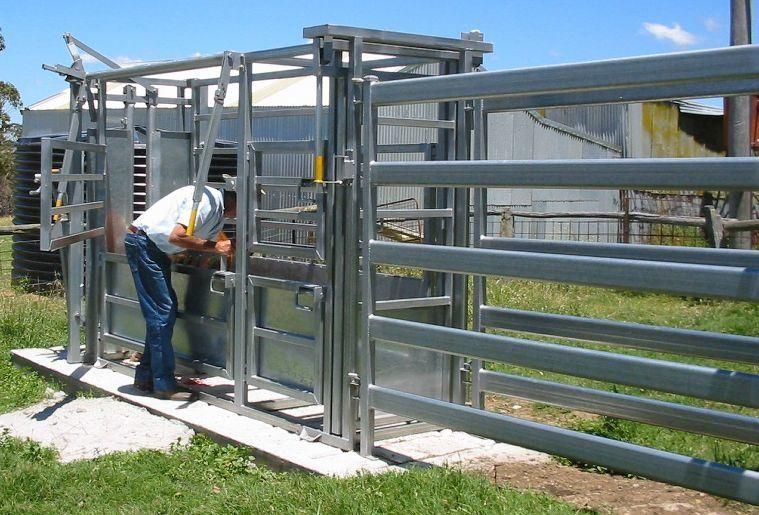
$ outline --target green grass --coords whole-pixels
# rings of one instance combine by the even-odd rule
[[[412,471],[406,474],[390,474],[342,479],[319,477],[301,473],[275,473],[264,467],[251,466],[253,462],[244,449],[218,445],[201,436],[195,437],[189,446],[175,448],[170,452],[146,451],[114,454],[94,460],[63,464],[57,463],[55,452],[31,441],[23,442],[0,433],[0,513],[337,513],[341,514],[388,513],[578,513],[577,509],[547,496],[495,486],[483,477],[440,468]],[[46,389],[58,387],[32,371],[15,368],[10,361],[10,349],[59,345],[65,343],[67,326],[64,300],[59,295],[43,296],[24,293],[10,286],[10,274],[0,267],[0,356],[0,413],[24,407],[43,398]]]
[[[0,436],[0,513],[305,513],[346,514],[395,513],[414,514],[445,513],[578,513],[577,509],[538,494],[520,492],[492,485],[484,478],[447,469],[414,470],[404,474],[367,475],[346,479],[328,478],[299,473],[275,473],[263,467],[255,467],[245,452],[238,448],[217,445],[202,437],[196,437],[189,446],[176,448],[170,453],[147,451],[109,455],[90,462],[79,462],[63,465],[56,462],[52,453],[34,444]]]
[[[759,305],[750,303],[627,292],[571,285],[563,285],[517,280],[489,280],[488,285],[488,304],[526,310],[727,333],[759,337]],[[562,416],[566,409],[537,404],[532,407],[537,419],[561,421],[560,425],[598,435],[759,471],[759,447],[605,416],[580,419]],[[494,370],[592,388],[733,412],[755,417],[759,415],[759,410],[736,406],[617,384],[608,383],[499,363],[487,365]],[[496,331],[501,334],[644,357],[667,360],[759,374],[759,366],[697,357],[676,356],[656,352],[506,331]]]
[[[44,395],[46,388],[57,386],[32,372],[16,368],[11,364],[10,351],[17,348],[46,347],[63,344],[67,336],[67,324],[64,299],[57,295],[44,296],[24,293],[10,286],[10,264],[5,261],[10,259],[10,253],[3,253],[0,257],[3,261],[0,267],[0,413],[19,408],[40,400]],[[4,250],[10,243],[11,236],[0,236],[0,250]]]

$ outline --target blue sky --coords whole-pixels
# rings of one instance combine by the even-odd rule
[[[319,2],[294,0],[203,2],[196,1],[106,2],[0,0],[0,25],[8,47],[0,55],[0,80],[13,82],[20,91],[24,104],[31,104],[65,88],[65,82],[55,74],[41,70],[41,64],[71,64],[61,36],[66,31],[119,62],[148,61],[187,57],[229,50],[255,50],[302,43],[302,27],[330,23],[452,37],[471,29],[480,29],[495,47],[495,53],[485,59],[486,68],[494,70],[718,47],[729,45],[729,0],[384,0],[373,2],[334,0]]]

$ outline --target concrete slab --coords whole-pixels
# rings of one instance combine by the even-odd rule
[[[15,364],[33,368],[43,374],[52,376],[74,388],[92,390],[143,408],[153,414],[179,421],[190,429],[208,434],[221,440],[249,447],[258,459],[277,469],[297,469],[320,474],[336,476],[348,476],[360,473],[375,473],[405,470],[397,464],[418,464],[460,466],[465,468],[474,463],[540,462],[550,459],[547,455],[449,430],[437,431],[377,441],[378,452],[384,459],[362,457],[356,452],[346,452],[318,441],[309,441],[285,430],[204,402],[181,403],[157,399],[140,393],[132,387],[132,377],[107,368],[99,368],[66,363],[62,348],[48,349],[23,349],[11,351]]]
[[[78,398],[67,396],[62,392],[56,392],[49,399],[19,411],[0,415],[0,431],[7,429],[12,436],[36,441],[47,447],[54,447],[58,452],[60,461],[67,462],[83,459],[92,459],[109,453],[145,449],[167,450],[175,443],[187,443],[194,432],[183,423],[150,414],[146,409],[118,401],[112,398]]]

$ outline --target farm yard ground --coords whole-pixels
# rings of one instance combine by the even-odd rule
[[[595,471],[556,461],[537,465],[472,463],[473,474],[437,468],[400,475],[366,476],[344,480],[293,473],[278,473],[252,465],[245,450],[216,444],[199,435],[187,446],[177,446],[169,452],[149,451],[116,454],[89,461],[59,464],[50,449],[4,436],[0,440],[0,512],[81,512],[252,511],[348,513],[438,513],[442,512],[487,513],[586,513],[759,513],[757,508],[654,482]],[[759,310],[751,304],[642,295],[522,282],[510,282],[488,288],[493,302],[512,307],[730,332],[759,336]],[[58,387],[32,372],[11,367],[9,352],[11,348],[52,346],[65,341],[66,321],[62,298],[27,294],[10,287],[7,261],[0,268],[0,412],[14,411],[42,399],[48,389]],[[609,421],[602,417],[496,396],[487,398],[489,408],[535,420],[592,431],[596,433],[757,469],[758,447],[728,442],[717,445],[710,439],[658,430],[647,432],[637,424]],[[744,367],[745,371],[757,372],[756,367]]]

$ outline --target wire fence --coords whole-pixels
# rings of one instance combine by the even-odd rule
[[[700,247],[718,245],[727,248],[732,232],[725,231],[719,235],[715,244],[707,229],[708,223],[704,216],[704,208],[712,207],[719,217],[728,218],[728,208],[725,194],[721,192],[695,192],[665,193],[635,190],[620,191],[619,205],[621,209],[617,212],[561,212],[553,213],[529,211],[530,206],[488,205],[488,236],[500,236],[520,238],[612,243],[627,243],[661,245],[694,246]],[[759,247],[759,230],[750,230],[752,237],[752,248]],[[757,196],[754,198],[753,219],[759,219]]]

